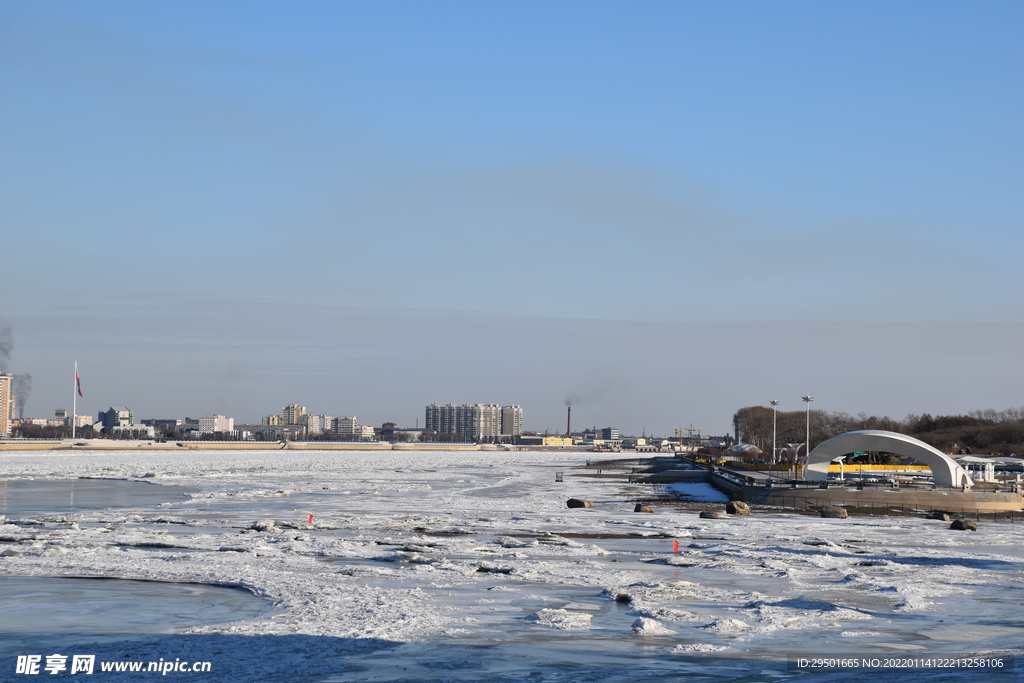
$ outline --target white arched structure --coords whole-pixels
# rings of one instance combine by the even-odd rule
[[[829,466],[832,461],[845,455],[861,451],[878,451],[891,453],[912,458],[930,467],[936,484],[950,486],[972,486],[973,483],[965,470],[951,458],[926,443],[906,435],[882,430],[864,430],[844,433],[834,437],[818,445],[807,458],[806,475],[807,480],[816,481],[823,481],[827,479]]]

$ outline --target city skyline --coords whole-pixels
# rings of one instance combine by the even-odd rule
[[[427,402],[471,397],[529,406],[526,428],[558,430],[565,401],[576,399],[579,423],[665,433],[691,422],[722,433],[737,407],[813,392],[823,409],[900,416],[919,411],[948,414],[1021,405],[1024,299],[1017,256],[1024,248],[1020,113],[1023,7],[1013,2],[647,4],[558,2],[512,5],[447,2],[416,4],[261,3],[241,10],[231,3],[154,5],[102,0],[87,3],[11,1],[0,6],[0,85],[3,167],[0,327],[13,332],[7,370],[32,381],[26,416],[70,407],[68,368],[79,360],[89,412],[125,404],[146,415],[231,414],[250,421],[292,400],[354,412],[367,421],[413,422]]]

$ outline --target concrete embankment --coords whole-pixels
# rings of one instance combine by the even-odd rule
[[[777,489],[767,492],[750,487],[744,487],[744,499],[747,503],[782,507],[805,508],[826,505],[858,507],[890,507],[903,510],[940,510],[952,512],[992,512],[1024,509],[1024,496],[1017,492],[998,492],[981,490],[965,491],[936,491],[901,489],[852,489],[839,488],[819,489]]]
[[[133,450],[176,451],[201,450],[308,450],[355,451],[378,450],[427,451],[465,451],[498,450],[497,446],[490,444],[403,443],[377,442],[343,442],[321,441],[300,442],[258,441],[174,441],[94,439],[56,440],[27,440],[0,440],[0,451],[48,451]]]
[[[847,507],[854,509],[891,509],[910,512],[938,510],[964,514],[1024,510],[1024,493],[1016,490],[997,490],[991,484],[978,486],[971,490],[910,487],[879,487],[835,486],[836,482],[824,489],[801,482],[784,482],[777,479],[773,480],[765,473],[716,466],[712,472],[704,466],[684,459],[656,462],[653,466],[631,476],[630,481],[636,483],[663,484],[681,482],[707,482],[731,498],[753,505],[799,509],[818,508],[823,505]]]

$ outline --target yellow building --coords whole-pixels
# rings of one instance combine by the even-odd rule
[[[572,446],[573,442],[571,438],[566,437],[548,436],[527,436],[518,438],[517,443],[521,445],[532,446],[551,446],[555,447],[566,446]]]
[[[0,374],[0,436],[9,436],[11,431],[12,422],[14,415],[14,405],[13,398],[11,393],[13,376],[8,374]]]

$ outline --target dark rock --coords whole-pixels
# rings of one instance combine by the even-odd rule
[[[720,511],[701,511],[699,517],[702,518],[711,519],[715,519],[724,517],[724,513]]]
[[[845,508],[834,506],[824,505],[819,508],[820,516],[823,518],[836,518],[843,519],[848,517],[848,512]]]
[[[570,498],[567,502],[567,507],[572,508],[590,508],[594,507],[593,503],[587,500],[574,498]]]
[[[653,513],[654,511],[653,507],[645,504],[637,503],[634,509],[634,512]]]
[[[976,523],[970,520],[956,519],[951,523],[949,528],[953,530],[966,530],[975,531],[979,528]]]
[[[726,504],[726,513],[736,515],[749,515],[751,509],[747,503],[740,501],[732,501]]]
[[[945,521],[947,522],[951,519],[948,513],[936,510],[932,510],[926,517],[925,519]]]

